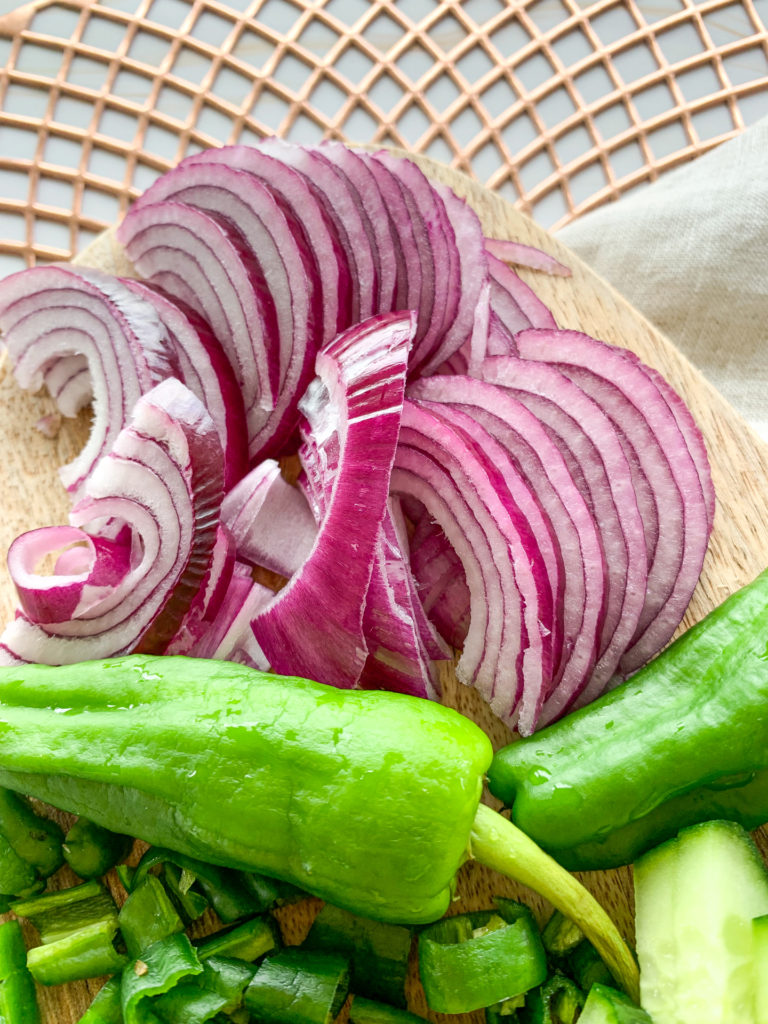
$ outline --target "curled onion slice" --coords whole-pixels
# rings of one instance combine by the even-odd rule
[[[328,438],[338,437],[338,457],[331,492],[313,549],[304,563],[272,601],[252,622],[254,636],[270,665],[277,672],[320,678],[334,685],[348,687],[357,685],[367,657],[363,626],[363,611],[376,553],[380,525],[384,517],[402,407],[408,352],[415,326],[412,314],[378,315],[343,333],[317,356],[317,375],[301,404],[317,448]]]
[[[128,527],[131,538],[130,567],[99,600],[91,602],[73,619],[69,600],[50,621],[34,623],[22,613],[5,630],[0,640],[16,659],[50,664],[66,664],[134,651],[162,653],[168,649],[197,594],[207,586],[215,544],[223,486],[221,447],[214,424],[197,398],[176,380],[170,377],[137,401],[131,421],[88,479],[83,497],[70,513],[70,523],[97,536],[103,526],[119,535]],[[91,572],[102,571],[97,560],[105,547],[94,544],[97,562]]]
[[[238,234],[216,217],[178,202],[163,201],[132,207],[118,229],[118,238],[141,276],[190,306],[210,324],[228,358],[243,396],[247,420],[249,449],[274,408],[279,379],[279,338],[274,300],[267,290],[261,268]]]
[[[72,416],[93,395],[94,417],[89,437],[80,454],[59,472],[68,490],[77,495],[100,458],[110,449],[140,396],[173,372],[166,330],[150,306],[133,295],[119,280],[91,269],[56,265],[32,267],[0,281],[0,332],[14,367],[14,376],[21,387],[36,392],[48,378],[63,414]]]

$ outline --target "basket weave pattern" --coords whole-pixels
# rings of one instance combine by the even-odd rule
[[[324,137],[401,146],[451,164],[493,188],[546,225],[556,227],[728,138],[768,108],[768,2],[764,0],[599,0],[590,4],[571,0],[247,0],[56,0],[35,0],[0,19],[0,180],[0,273],[20,263],[68,258],[118,215],[155,176],[195,149],[223,142],[251,142],[270,133],[309,143]]]

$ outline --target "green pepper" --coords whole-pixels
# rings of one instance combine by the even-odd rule
[[[516,1024],[574,1024],[578,1018],[585,1001],[584,993],[571,979],[556,970],[540,987],[526,996],[524,1007],[519,1011]]]
[[[276,923],[269,917],[257,917],[225,930],[218,931],[196,942],[196,948],[200,960],[204,961],[212,956],[235,958],[250,962],[254,961],[279,948],[280,940]]]
[[[40,1015],[33,980],[27,966],[27,953],[19,921],[12,920],[0,925],[0,1021],[4,1024],[40,1024]]]
[[[203,973],[183,979],[165,993],[153,999],[153,1009],[166,1024],[204,1024],[220,1013],[232,1014],[242,1005],[245,990],[252,980],[256,970],[252,965],[235,960],[218,957],[211,957],[203,963]]]
[[[41,878],[46,878],[53,874],[62,864],[64,860],[62,847],[63,833],[60,826],[54,821],[36,813],[27,799],[15,792],[0,788],[0,832],[8,841],[16,853],[35,869]]]
[[[411,930],[404,927],[370,920],[326,904],[315,919],[301,948],[337,953],[349,960],[351,967],[351,989],[357,995],[402,1007],[406,1005],[405,986],[412,935]]]
[[[184,931],[184,923],[176,912],[161,882],[156,877],[149,875],[129,895],[119,912],[119,926],[130,957],[139,957],[146,947],[174,933]]]
[[[105,874],[130,853],[132,846],[132,840],[129,836],[119,835],[104,829],[81,816],[68,831],[64,840],[63,850],[64,858],[76,875],[85,879],[97,878]]]
[[[54,985],[111,974],[121,970],[127,962],[127,958],[116,949],[115,942],[117,935],[117,924],[115,920],[105,920],[88,925],[54,941],[33,948],[29,951],[27,959],[29,969],[35,980],[44,985]]]
[[[349,1024],[424,1024],[425,1019],[404,1009],[354,995],[349,1012]]]
[[[641,853],[676,834],[682,826],[713,819],[734,819],[750,831],[768,819],[768,570],[722,604],[625,683],[589,705],[528,738],[505,747],[495,755],[489,773],[490,790],[511,809],[514,822],[562,864],[573,870],[608,868],[633,862]]]
[[[262,1024],[331,1024],[339,1013],[347,997],[349,989],[349,964],[343,957],[291,948],[263,960],[245,993],[245,1008]]]
[[[123,1018],[121,1004],[121,975],[115,975],[104,984],[95,997],[87,1011],[79,1020],[77,1024],[123,1024]]]
[[[447,918],[422,931],[419,937],[419,972],[428,1005],[432,1010],[444,1013],[463,1013],[486,1007],[517,997],[542,983],[547,975],[546,957],[537,926],[529,909],[511,900],[497,900],[497,909]]]
[[[534,888],[574,919],[600,949],[618,981],[635,995],[638,969],[614,925],[584,888],[507,820],[479,802],[492,751],[489,740],[476,725],[453,710],[432,702],[387,691],[347,691],[300,679],[275,677],[232,663],[197,659],[130,656],[72,666],[12,666],[0,668],[0,784],[37,796],[62,809],[84,814],[104,827],[219,865],[281,878],[356,914],[399,923],[423,923],[440,918],[450,903],[457,869],[470,856]]]
[[[149,1005],[150,998],[166,993],[182,979],[202,973],[203,968],[187,936],[182,933],[176,933],[154,943],[146,949],[141,958],[129,963],[122,972],[121,989],[121,1005],[125,1024],[144,1024],[147,1019],[155,1020],[156,1015]]]

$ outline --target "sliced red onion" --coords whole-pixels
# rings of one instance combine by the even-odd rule
[[[118,229],[118,237],[139,274],[172,296],[190,306],[209,323],[225,351],[243,395],[248,427],[249,449],[273,411],[279,383],[279,338],[274,302],[267,290],[261,269],[238,235],[217,218],[180,203],[167,201],[154,204],[134,206],[128,213]]]
[[[424,611],[434,623],[438,631],[452,647],[460,649],[464,646],[470,622],[470,595],[461,561],[439,525],[431,521],[431,517],[424,515],[417,525],[418,541],[415,533],[411,549],[411,565],[416,582],[418,594]]]
[[[499,259],[512,264],[544,272],[551,275],[567,277],[571,277],[571,269],[563,264],[554,257],[538,248],[515,241],[492,239],[487,238],[485,244],[487,251]]]
[[[303,175],[323,206],[334,227],[344,252],[351,286],[350,323],[356,323],[376,312],[376,298],[378,294],[377,268],[365,222],[365,215],[356,193],[350,186],[348,179],[315,150],[290,144],[274,136],[259,142],[259,149]]]
[[[560,582],[552,581],[556,613],[562,616],[562,622],[555,619],[556,630],[562,629],[562,655],[556,668],[553,689],[547,700],[562,709],[585,688],[594,667],[603,612],[605,567],[596,525],[589,509],[575,484],[559,450],[537,418],[523,405],[501,389],[474,379],[441,376],[415,382],[408,394],[421,401],[449,403],[469,413],[506,450],[549,520],[562,562]]]
[[[553,363],[599,404],[616,426],[631,468],[638,466],[650,486],[657,509],[658,536],[649,568],[646,601],[632,645],[621,659],[621,670],[626,674],[641,666],[669,640],[682,618],[700,574],[710,530],[707,508],[698,472],[670,406],[636,356],[574,331],[525,331],[516,338],[521,357]]]
[[[437,348],[426,363],[418,369],[422,376],[429,376],[467,342],[472,350],[477,349],[479,343],[472,340],[475,331],[485,331],[487,322],[483,316],[478,314],[478,307],[488,301],[488,292],[483,288],[488,278],[488,262],[484,247],[482,230],[478,217],[469,205],[446,186],[437,184],[434,188],[443,201],[446,214],[453,230],[455,244],[459,257],[459,276],[454,285],[459,293],[459,304],[452,322],[446,325],[446,330]]]
[[[31,622],[42,623],[81,616],[97,604],[123,580],[130,568],[130,544],[91,536],[82,530],[68,526],[55,526],[34,530],[21,535],[12,542],[8,552],[8,569],[19,597],[22,612]],[[38,564],[60,551],[51,575],[45,575],[37,571]]]
[[[272,459],[261,462],[227,494],[222,505],[222,521],[232,535],[239,560],[265,568],[287,578],[300,569],[314,545],[318,529],[314,516],[301,490],[291,485],[282,477],[279,464]]]
[[[488,254],[488,269],[492,283],[491,305],[493,309],[506,329],[513,335],[528,327],[555,329],[557,325],[551,312],[535,293],[511,268],[491,254]]]
[[[589,701],[603,690],[617,668],[619,659],[634,635],[644,603],[647,580],[647,555],[642,522],[634,490],[631,471],[615,427],[596,403],[555,367],[542,363],[510,357],[488,359],[479,373],[484,380],[507,391],[536,415],[563,456],[574,480],[592,511],[599,530],[606,568],[606,591],[605,610],[597,661],[590,681],[579,701]]]
[[[314,273],[318,279],[322,291],[323,331],[323,343],[328,343],[351,323],[351,284],[350,266],[336,226],[319,195],[305,175],[292,167],[276,154],[281,151],[279,147],[271,155],[269,142],[265,140],[260,147],[239,145],[207,150],[186,158],[186,165],[201,163],[228,167],[252,174],[268,187],[280,201],[285,213],[290,211],[295,229],[303,230],[309,252],[314,254]]]
[[[159,289],[145,282],[125,279],[124,284],[134,293],[152,306],[166,329],[181,382],[199,398],[210,414],[218,431],[225,458],[225,488],[231,488],[246,472],[248,459],[245,410],[241,392],[228,359],[207,323],[193,310],[179,300],[173,300]]]
[[[238,661],[266,671],[270,667],[258,651],[250,624],[255,615],[273,600],[275,592],[251,578],[251,567],[236,562],[225,598],[208,630],[198,641],[190,653],[196,657]]]
[[[396,304],[398,280],[398,267],[399,245],[395,239],[387,209],[374,174],[360,154],[340,143],[325,140],[313,151],[329,162],[344,176],[364,215],[364,222],[369,238],[372,253],[376,264],[378,291],[375,306],[377,312],[387,312],[402,308]]]
[[[417,626],[412,602],[415,595],[410,585],[411,575],[388,508],[380,527],[375,559],[365,601],[363,628],[368,655],[359,680],[361,688],[384,689],[435,699],[441,694],[435,665],[424,645]]]
[[[317,446],[338,433],[339,454],[333,487],[315,545],[305,563],[268,606],[251,623],[256,640],[274,671],[316,678],[338,686],[355,686],[363,669],[367,653],[363,630],[363,609],[375,559],[379,528],[385,513],[402,406],[408,351],[415,327],[413,315],[391,314],[376,316],[342,334],[317,356],[317,378],[312,382],[301,406]]]
[[[44,375],[45,386],[63,415],[73,417],[92,400],[93,395],[90,371],[87,357],[80,354],[59,357],[46,368]]]
[[[251,459],[279,453],[298,422],[297,402],[313,375],[314,357],[323,340],[322,297],[315,258],[308,249],[303,232],[272,191],[255,176],[222,165],[182,162],[179,166],[158,179],[134,205],[134,213],[144,206],[169,201],[182,203],[212,216],[224,223],[229,231],[237,233],[258,267],[274,307],[278,337],[277,348],[278,376],[274,407],[257,432],[249,437]],[[272,339],[265,339],[265,344],[271,347]],[[265,358],[271,359],[269,347]]]
[[[232,581],[236,563],[234,542],[226,529],[219,524],[210,561],[210,565],[204,584],[196,593],[176,632],[165,650],[164,654],[195,656],[196,648],[215,626],[220,615],[226,615],[226,611],[221,611],[230,597]]]
[[[217,537],[218,516],[223,493],[222,452],[216,429],[200,401],[175,379],[163,381],[137,402],[130,425],[120,432],[110,452],[101,459],[85,485],[85,495],[69,514],[72,527],[86,527],[96,537],[102,523],[118,533],[130,529],[131,540],[130,568],[101,599],[90,603],[77,618],[71,618],[71,601],[68,596],[58,617],[37,625],[21,614],[6,628],[1,641],[15,658],[49,664],[67,664],[135,651],[163,654],[179,630],[196,595],[206,587]],[[98,559],[102,549],[94,544],[96,556],[91,578],[103,571]],[[55,581],[45,584],[50,596]]]
[[[419,311],[419,326],[413,348],[410,373],[418,372],[419,367],[431,359],[456,317],[461,289],[459,257],[454,232],[442,198],[417,165],[384,151],[374,154],[375,159],[386,166],[404,186],[404,197],[411,214],[411,222],[423,224],[423,231],[417,234],[422,272],[422,300],[429,296],[429,311],[425,301]]]
[[[76,495],[100,458],[110,449],[140,395],[172,372],[166,332],[151,308],[131,294],[118,280],[91,269],[55,265],[32,267],[0,281],[0,330],[20,387],[36,392],[48,375],[67,396],[66,380],[71,379],[73,369],[82,386],[83,358],[87,361],[94,406],[93,422],[88,442],[74,461],[60,470],[65,486]],[[79,385],[75,400],[70,392],[62,410],[65,415],[80,408],[86,396]],[[56,380],[55,363],[65,359],[63,380]]]

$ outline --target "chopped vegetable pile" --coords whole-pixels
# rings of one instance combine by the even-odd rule
[[[46,386],[65,416],[93,402],[93,426],[85,449],[61,473],[74,501],[69,524],[26,533],[11,548],[9,563],[22,607],[0,638],[2,661],[65,664],[134,651],[225,658],[348,687],[388,688],[422,696],[439,696],[438,662],[459,646],[458,677],[478,689],[503,721],[524,735],[599,695],[610,682],[637,669],[668,641],[684,613],[701,568],[713,517],[714,499],[704,443],[686,407],[663,379],[628,352],[556,325],[553,315],[507,263],[521,262],[548,273],[568,273],[553,257],[516,243],[486,239],[476,214],[446,186],[434,185],[408,160],[327,143],[305,148],[270,139],[255,147],[237,146],[196,154],[159,179],[132,207],[117,232],[140,280],[118,279],[78,266],[39,266],[0,281],[0,331],[21,387]],[[286,483],[277,462],[297,452],[302,465],[297,487]],[[278,594],[253,577],[257,566],[288,580]],[[52,555],[52,575],[39,568]]]

